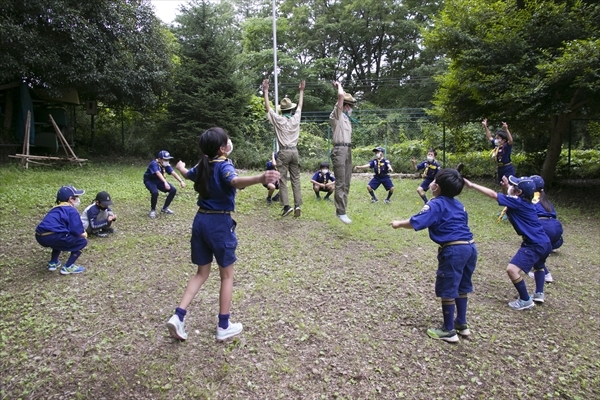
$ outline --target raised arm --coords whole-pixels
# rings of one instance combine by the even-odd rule
[[[269,83],[268,79],[264,79],[262,83],[263,92],[264,98],[265,108],[267,112],[268,113],[269,113],[271,109],[270,106],[268,94],[269,87]]]
[[[483,128],[484,126],[485,133],[489,141],[493,140],[493,138],[489,129],[487,125],[487,119],[484,119],[482,122]]]
[[[470,181],[466,179],[464,179],[464,183],[467,188],[471,188],[476,190],[493,199],[497,200],[498,196],[497,192],[493,190],[483,186],[473,183]]]
[[[332,83],[335,88],[337,88],[338,92],[338,99],[337,104],[336,104],[338,108],[343,109],[344,93],[343,87],[342,87],[341,83],[337,82],[338,81],[333,81]]]
[[[416,160],[413,156],[411,159],[411,163],[415,170],[417,171],[418,169],[416,164]]]
[[[513,138],[508,128],[508,126],[506,122],[502,122],[502,126],[505,131],[507,134],[508,141],[507,141],[509,145],[512,145],[513,143]]]
[[[305,82],[303,79],[299,85],[299,99],[298,104],[296,110],[297,112],[301,112],[301,111],[303,104],[303,97],[305,86]]]

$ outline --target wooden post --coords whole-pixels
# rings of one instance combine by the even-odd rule
[[[31,111],[28,109],[26,121],[24,137],[23,142],[23,148],[22,153],[26,156],[21,159],[21,164],[22,166],[24,163],[25,169],[28,169],[30,146],[30,138],[31,116]]]
[[[55,132],[57,136],[61,142],[64,150],[67,155],[67,157],[71,157],[77,160],[77,157],[65,138],[57,125],[54,120],[51,114],[49,114],[49,118],[55,130]],[[80,161],[79,163],[80,167],[82,165]]]

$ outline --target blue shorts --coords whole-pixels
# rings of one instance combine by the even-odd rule
[[[191,241],[191,259],[194,264],[199,265],[204,265],[212,263],[214,257],[220,267],[226,267],[234,263],[237,259],[235,253],[238,242],[235,232],[236,223],[233,219],[230,214],[209,214],[197,213],[193,221]]]
[[[59,233],[43,236],[35,234],[38,243],[44,247],[46,247],[61,251],[66,251],[75,252],[81,250],[86,247],[87,243],[87,239],[81,236],[74,236],[70,234]]]
[[[511,260],[510,263],[517,266],[526,273],[528,273],[532,270],[539,270],[544,269],[546,260],[552,250],[550,242],[547,242],[539,244],[528,244],[523,242],[519,250]]]
[[[475,243],[471,244],[451,245],[440,249],[438,255],[438,267],[435,285],[435,291],[437,297],[453,299],[458,298],[460,294],[465,294],[473,291],[472,280],[472,276],[474,272],[478,255]]]
[[[381,185],[383,185],[386,191],[388,191],[394,187],[390,177],[388,175],[384,175],[379,177],[375,176],[371,179],[368,185],[371,189],[375,190]]]
[[[423,180],[423,181],[420,185],[420,186],[424,191],[428,191],[429,190],[429,186],[433,181],[435,179],[429,179],[427,178]]]
[[[514,166],[511,164],[506,166],[500,167],[498,167],[498,177],[497,175],[498,183],[501,184],[502,182],[502,177],[505,176],[508,178],[511,175],[515,176],[514,175],[516,174]]]
[[[556,249],[560,247],[563,243],[563,237],[562,239],[563,229],[562,224],[557,219],[551,218],[546,219],[539,219],[539,221],[542,225],[544,231],[549,238],[552,246],[552,249]]]

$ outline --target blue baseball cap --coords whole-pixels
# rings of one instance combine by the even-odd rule
[[[77,190],[75,187],[71,186],[63,186],[58,190],[57,195],[57,200],[62,202],[67,201],[72,197],[79,196],[83,195],[86,192],[83,190]]]
[[[158,157],[156,158],[165,159],[171,159],[173,158],[168,151],[162,150],[160,152],[159,150]]]
[[[533,196],[536,190],[536,185],[533,180],[529,177],[524,177],[518,178],[512,175],[507,179],[511,184],[516,186],[524,194],[527,196]]]
[[[542,177],[538,175],[534,175],[529,178],[534,181],[534,183],[536,187],[535,191],[539,191],[543,189],[545,185],[545,183]]]
[[[374,152],[384,152],[384,149],[381,147],[377,147],[372,150]]]

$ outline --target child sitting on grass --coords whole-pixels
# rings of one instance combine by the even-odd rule
[[[37,227],[35,233],[37,242],[44,247],[48,247],[52,249],[51,258],[47,267],[48,271],[55,271],[58,267],[63,275],[83,273],[86,268],[74,264],[81,254],[81,250],[87,246],[87,234],[84,229],[77,208],[80,204],[79,196],[84,194],[85,190],[78,190],[72,186],[63,186],[57,191],[56,203],[57,205],[51,209]],[[70,257],[62,268],[59,259],[61,251],[67,251],[71,252]]]

